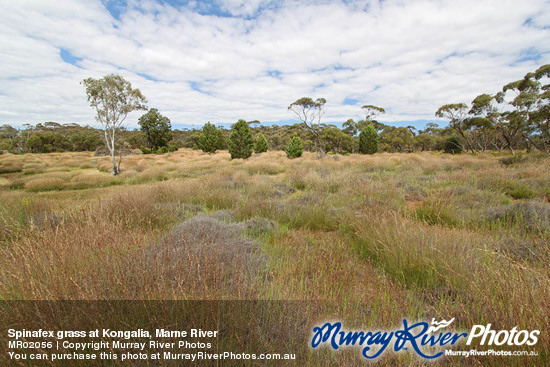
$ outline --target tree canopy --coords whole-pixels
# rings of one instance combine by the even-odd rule
[[[159,112],[156,108],[151,108],[150,110],[139,118],[138,123],[145,135],[148,146],[152,151],[158,151],[162,147],[167,147],[169,142],[172,138],[173,135],[171,131],[171,123],[169,119],[161,114]]]

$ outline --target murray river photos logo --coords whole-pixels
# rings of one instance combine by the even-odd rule
[[[444,320],[438,322],[433,318],[431,324],[424,322],[411,323],[404,319],[403,328],[391,331],[345,331],[340,322],[328,322],[321,326],[314,327],[311,345],[313,349],[325,345],[337,350],[343,347],[353,346],[360,347],[362,356],[368,359],[374,359],[383,354],[386,350],[401,351],[411,351],[426,359],[434,359],[440,357],[444,354],[444,350],[464,340],[468,346],[475,342],[481,345],[494,346],[519,346],[523,345],[532,346],[538,342],[539,330],[528,331],[524,330],[518,330],[516,326],[510,330],[492,330],[491,324],[483,325],[474,325],[469,332],[460,332],[444,331],[453,323],[454,318],[448,321]]]

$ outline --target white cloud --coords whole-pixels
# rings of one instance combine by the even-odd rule
[[[115,19],[100,1],[65,0],[52,2],[0,0],[4,13],[0,34],[0,48],[4,51],[0,63],[0,123],[22,124],[48,121],[94,123],[94,112],[88,105],[80,81],[87,77],[99,77],[112,72],[121,74],[148,97],[150,106],[158,108],[176,124],[202,124],[206,122],[233,122],[240,118],[270,122],[295,118],[285,107],[301,96],[324,97],[328,100],[325,121],[342,121],[363,116],[360,106],[364,104],[380,105],[388,111],[381,120],[392,121],[432,119],[436,109],[444,103],[468,102],[481,93],[494,93],[505,84],[550,61],[550,5],[543,0],[513,1],[508,0],[464,1],[440,0],[396,1],[315,1],[221,0],[209,5],[198,0],[175,7],[163,2],[131,0],[123,7],[118,4],[119,16]],[[63,61],[60,55],[61,48],[80,59],[75,66]],[[347,97],[358,100],[355,106],[343,105]],[[137,116],[129,118],[129,126],[136,126]]]

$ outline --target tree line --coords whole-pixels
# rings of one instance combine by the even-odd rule
[[[550,152],[550,65],[544,65],[533,72],[527,73],[524,78],[507,84],[494,94],[480,94],[468,105],[464,103],[445,104],[435,112],[436,117],[448,119],[448,125],[443,127],[430,122],[422,130],[412,126],[396,127],[381,123],[376,119],[386,111],[379,106],[367,105],[362,106],[365,118],[358,121],[349,119],[340,126],[323,122],[326,99],[303,97],[289,104],[288,110],[294,113],[301,122],[290,125],[262,125],[258,120],[239,122],[240,130],[245,122],[252,136],[251,150],[259,144],[258,151],[273,150],[286,150],[293,137],[299,137],[303,150],[324,153],[347,154],[355,153],[432,151],[443,150],[455,153],[464,150],[474,153],[489,150],[508,150],[513,154],[519,150],[534,150]],[[182,147],[202,150],[208,152],[230,149],[232,130],[206,123],[201,129],[172,129],[169,118],[164,116],[155,107],[147,110],[145,97],[128,82],[118,75],[109,75],[101,79],[89,78],[83,81],[90,104],[97,112],[96,120],[102,124],[103,129],[75,124],[62,124],[51,122],[24,125],[19,129],[6,124],[0,127],[0,152],[7,151],[13,153],[43,153],[69,151],[84,151],[105,150],[113,157],[113,171],[116,175],[115,150],[140,149],[144,153],[165,153]],[[122,126],[128,113],[137,110],[148,111],[138,119],[139,129],[130,130]]]
[[[0,126],[0,151],[6,151],[14,154],[29,153],[44,153],[70,151],[91,151],[106,149],[102,129],[70,123],[45,122],[34,125],[26,124],[18,129],[7,124]],[[223,150],[227,150],[231,130],[207,122],[206,124],[217,130],[218,140],[214,143],[200,140],[204,127],[189,129],[169,129],[170,139],[166,141],[166,145],[159,145],[141,129],[119,128],[117,146],[133,149],[141,149],[146,153],[163,153],[162,146],[168,149],[181,148],[204,149],[205,152]],[[425,129],[417,130],[413,127],[395,127],[382,124],[376,121],[368,121],[374,126],[379,137],[379,151],[396,152],[407,152],[433,150],[442,150],[447,137],[453,135],[449,128],[439,128],[437,124],[428,124]],[[289,125],[262,125],[248,122],[255,141],[262,135],[270,150],[284,150],[293,136],[298,135],[302,141],[305,151],[316,151],[316,138],[301,123]],[[359,153],[359,134],[332,124],[320,124],[320,140],[326,152],[340,154]],[[348,124],[352,121],[354,125],[366,125],[364,120],[357,121],[348,120]]]

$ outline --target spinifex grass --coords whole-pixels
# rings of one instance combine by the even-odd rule
[[[288,160],[283,152],[270,152],[252,156],[249,160],[231,160],[226,151],[211,155],[183,149],[175,153],[156,156],[133,155],[123,158],[121,175],[111,178],[106,170],[108,160],[85,153],[2,155],[0,177],[0,299],[141,300],[213,300],[224,299],[301,300],[297,319],[284,321],[277,332],[289,336],[298,329],[309,332],[312,326],[328,320],[340,320],[352,329],[381,330],[401,326],[402,320],[456,319],[454,327],[465,331],[475,324],[491,323],[494,329],[539,329],[538,357],[499,359],[505,365],[550,364],[550,203],[550,158],[533,156],[507,165],[491,155],[455,156],[435,153],[356,155],[318,159],[308,152],[300,159]],[[343,352],[307,351],[303,340],[286,339],[289,347],[304,353],[299,365],[351,365],[361,359],[358,349]],[[421,365],[425,362],[408,353],[386,353],[380,365]],[[218,222],[205,222],[197,238],[182,221],[213,217]],[[259,267],[251,267],[241,257],[253,244],[261,259]],[[489,361],[480,357],[454,358],[443,360],[460,366]],[[177,246],[162,241],[175,233],[181,233],[183,242]],[[276,320],[280,314],[276,307],[271,314],[268,309],[260,316],[266,320]],[[237,240],[234,230],[241,227],[245,245]],[[219,239],[215,245],[205,239],[216,232]],[[245,327],[247,320],[235,319],[236,327]],[[222,246],[225,239],[233,252]],[[254,334],[262,345],[267,341]],[[253,226],[267,223],[261,230]]]

